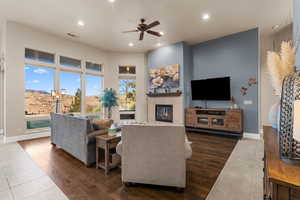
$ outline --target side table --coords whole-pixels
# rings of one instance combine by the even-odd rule
[[[104,135],[96,136],[96,169],[100,168],[104,169],[106,174],[108,174],[109,170],[116,167],[118,165],[114,165],[110,163],[110,158],[112,154],[110,153],[112,149],[113,150],[116,149],[117,144],[121,141],[121,137],[119,133],[115,136]],[[104,150],[104,159],[103,161],[103,157],[101,161],[100,152],[100,148]]]

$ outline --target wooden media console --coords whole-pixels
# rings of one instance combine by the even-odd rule
[[[209,109],[193,108],[189,108],[185,110],[185,125],[187,129],[193,130],[197,130],[206,131],[219,134],[228,135],[232,135],[242,137],[243,135],[243,113],[241,109]]]

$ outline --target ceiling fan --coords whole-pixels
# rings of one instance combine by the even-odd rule
[[[136,29],[128,31],[124,31],[123,33],[140,32],[139,40],[143,40],[144,36],[144,34],[145,32],[152,35],[159,37],[163,36],[162,35],[161,33],[154,31],[150,30],[150,29],[159,25],[160,25],[160,22],[159,21],[155,21],[147,25],[146,23],[145,25],[145,22],[146,20],[142,18],[141,21],[140,25],[139,23]]]

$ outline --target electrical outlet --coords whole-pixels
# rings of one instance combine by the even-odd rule
[[[244,105],[252,105],[253,103],[253,101],[251,100],[244,100]]]

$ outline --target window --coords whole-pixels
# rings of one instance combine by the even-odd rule
[[[25,123],[27,130],[39,128],[49,127],[50,123],[50,113],[53,112],[79,114],[87,114],[89,117],[99,119],[101,118],[100,114],[102,110],[100,97],[103,87],[102,69],[102,65],[92,62],[87,61],[82,62],[82,60],[64,56],[49,53],[28,48],[25,48],[25,53],[24,57],[25,65],[24,67],[25,71]],[[81,64],[85,62],[85,69]],[[55,99],[54,94],[58,94],[55,96],[59,99]]]
[[[68,67],[79,68],[80,70],[81,66],[81,61],[77,59],[67,57],[63,56],[60,56],[60,65]]]
[[[135,80],[127,79],[120,79],[119,82],[119,106],[120,111],[135,111],[136,101],[136,82]]]
[[[135,66],[119,66],[119,74],[136,74],[136,71]]]
[[[102,89],[102,77],[98,76],[88,75],[86,75],[86,96],[85,100],[86,108],[85,106],[86,112],[86,113],[91,114],[99,113],[101,112],[101,108],[100,97]]]
[[[25,116],[49,116],[50,113],[54,111],[55,106],[54,106],[52,97],[51,92],[54,88],[54,69],[44,68],[26,65],[25,68]]]
[[[55,55],[50,53],[34,50],[26,48],[25,51],[25,58],[31,60],[47,63],[49,63],[53,64],[55,60]]]
[[[69,113],[80,114],[81,110],[81,75],[76,73],[65,72],[61,72],[60,77],[60,84],[62,96],[61,99],[61,112],[64,113]]]
[[[102,70],[102,66],[99,64],[94,63],[90,62],[86,62],[86,69],[90,71],[101,72]]]

